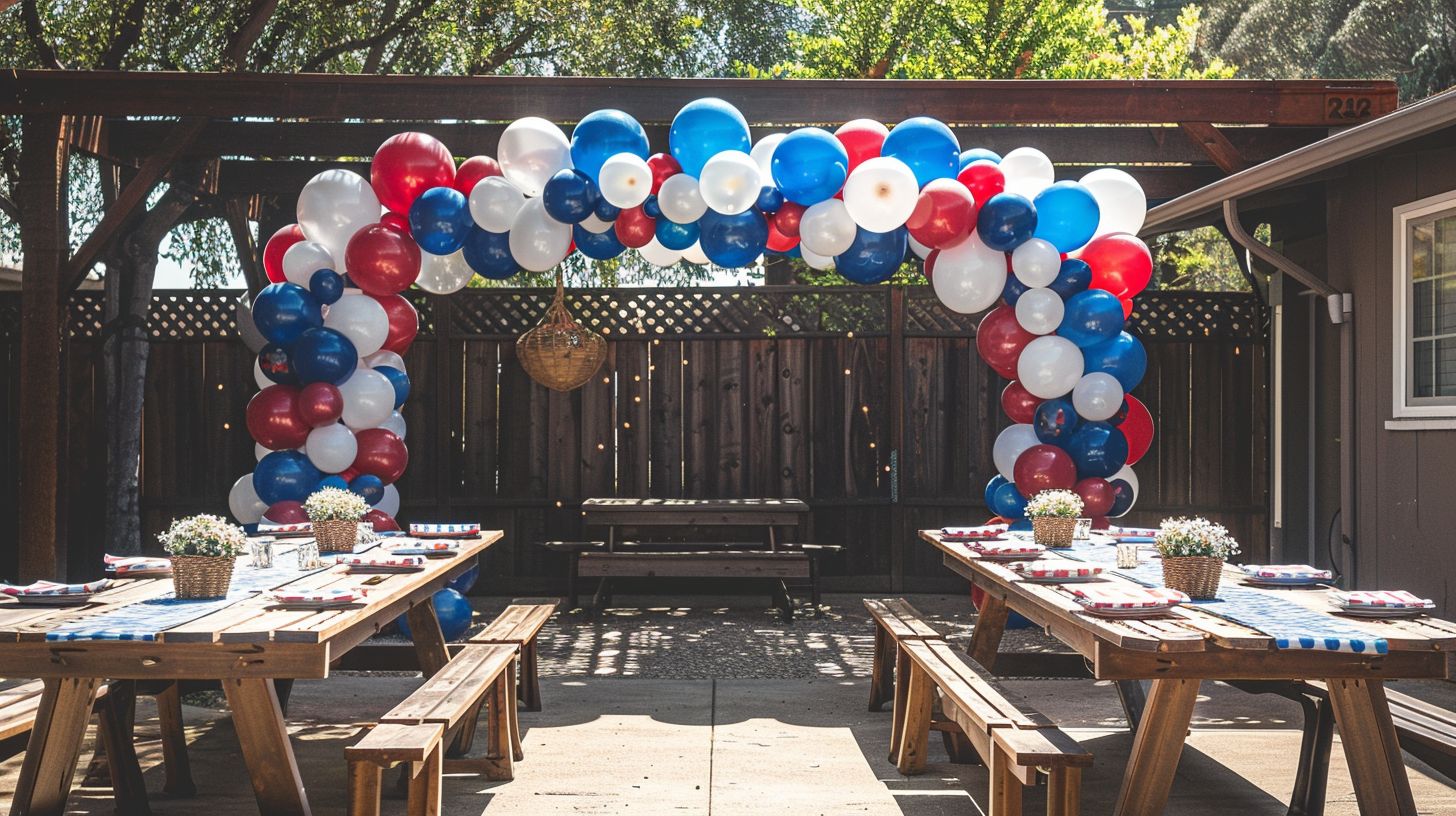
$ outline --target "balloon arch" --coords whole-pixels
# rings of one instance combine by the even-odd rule
[[[368,179],[342,169],[314,176],[298,196],[297,223],[281,229],[265,244],[264,263],[271,282],[252,303],[252,319],[263,340],[254,374],[261,389],[247,407],[247,426],[257,443],[258,465],[232,487],[229,506],[240,523],[303,521],[302,501],[322,485],[351,489],[368,500],[376,529],[396,529],[397,481],[409,460],[400,408],[411,388],[402,356],[418,332],[418,314],[400,293],[413,284],[436,295],[459,291],[475,276],[504,280],[521,271],[550,271],[574,251],[598,261],[632,248],[657,267],[685,262],[730,268],[751,265],[766,253],[788,255],[862,285],[884,282],[914,253],[945,307],[964,314],[988,310],[977,332],[977,348],[992,369],[1011,380],[1001,399],[1012,424],[994,442],[996,475],[986,487],[986,504],[1003,518],[1022,519],[1029,496],[1051,488],[1075,490],[1088,517],[1121,516],[1130,510],[1139,488],[1130,466],[1148,450],[1153,430],[1148,410],[1129,393],[1144,376],[1147,353],[1123,325],[1153,269],[1149,250],[1137,237],[1147,204],[1138,182],[1120,169],[1096,169],[1076,181],[1055,181],[1052,161],[1034,148],[1017,148],[1003,157],[981,148],[962,150],[954,132],[938,120],[915,116],[890,129],[872,120],[855,120],[831,131],[809,127],[752,141],[746,119],[720,99],[701,99],[684,106],[671,124],[668,153],[652,154],[642,125],[618,109],[595,111],[578,122],[570,139],[553,123],[533,116],[512,122],[501,135],[496,159],[479,155],[457,166],[446,146],[425,133],[401,133],[376,151]]]

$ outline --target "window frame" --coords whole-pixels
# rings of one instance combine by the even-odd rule
[[[1412,397],[1414,381],[1412,321],[1410,312],[1414,282],[1411,269],[1412,255],[1408,240],[1411,223],[1431,219],[1445,213],[1456,217],[1456,189],[1393,208],[1393,361],[1392,380],[1393,414],[1394,418],[1456,418],[1456,397]]]

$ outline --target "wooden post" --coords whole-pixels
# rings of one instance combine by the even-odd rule
[[[67,188],[70,116],[32,115],[24,117],[17,201],[19,207],[23,258],[20,427],[19,440],[19,579],[22,584],[41,579],[64,580],[66,560],[65,499],[60,462],[64,460],[64,427],[61,421],[61,349],[64,337],[62,273],[69,259]]]

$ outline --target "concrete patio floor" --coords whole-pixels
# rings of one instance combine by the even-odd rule
[[[753,599],[658,598],[619,598],[623,611],[591,623],[574,616],[553,620],[543,637],[543,712],[521,714],[525,754],[511,783],[488,783],[469,776],[448,778],[444,790],[445,814],[903,814],[910,816],[983,813],[986,800],[986,769],[948,763],[937,739],[932,741],[931,763],[924,775],[903,778],[886,759],[891,714],[865,710],[871,637],[856,597],[829,596],[830,615],[785,625],[761,614]],[[1285,814],[1299,746],[1299,709],[1292,702],[1209,683],[1204,685],[1167,813],[1263,815]],[[371,722],[422,682],[417,676],[344,675],[296,684],[288,720],[315,815],[345,813],[345,770],[341,751]],[[257,811],[226,708],[206,705],[185,708],[198,798],[174,801],[163,795],[157,724],[149,698],[138,704],[139,746],[156,814],[254,815]],[[1004,684],[1066,728],[1097,757],[1084,779],[1083,813],[1110,813],[1132,740],[1111,685],[1090,680],[1019,679]],[[1412,759],[1409,774],[1421,814],[1456,814],[1456,789]],[[1342,753],[1337,746],[1331,768],[1327,814],[1345,816],[1358,813]],[[963,635],[965,598],[911,595],[922,611]],[[78,787],[68,813],[111,814],[108,788]],[[8,809],[21,757],[0,761],[0,809]],[[1400,684],[1400,690],[1456,705],[1450,684]],[[691,676],[661,677],[660,668],[692,664]],[[1041,792],[1027,795],[1027,814],[1042,813]],[[487,618],[507,599],[485,599],[480,609]],[[616,654],[583,660],[586,645]],[[403,801],[385,801],[385,813],[403,813]],[[785,676],[768,676],[777,665]]]

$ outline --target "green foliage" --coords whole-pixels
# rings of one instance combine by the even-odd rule
[[[1089,59],[1073,62],[1064,66],[1055,73],[1060,78],[1113,79],[1161,78],[1168,79],[1224,79],[1233,77],[1237,69],[1216,58],[1203,62],[1194,55],[1201,24],[1201,11],[1194,5],[1183,9],[1172,24],[1149,29],[1147,18],[1129,15],[1125,18],[1126,32],[1114,36],[1115,48],[1094,55]]]
[[[1156,236],[1149,245],[1154,257],[1155,273],[1153,284],[1156,289],[1228,292],[1250,292],[1250,287],[1237,262],[1232,243],[1213,226]],[[1255,238],[1268,244],[1270,234],[1269,225],[1263,224],[1255,230]]]

